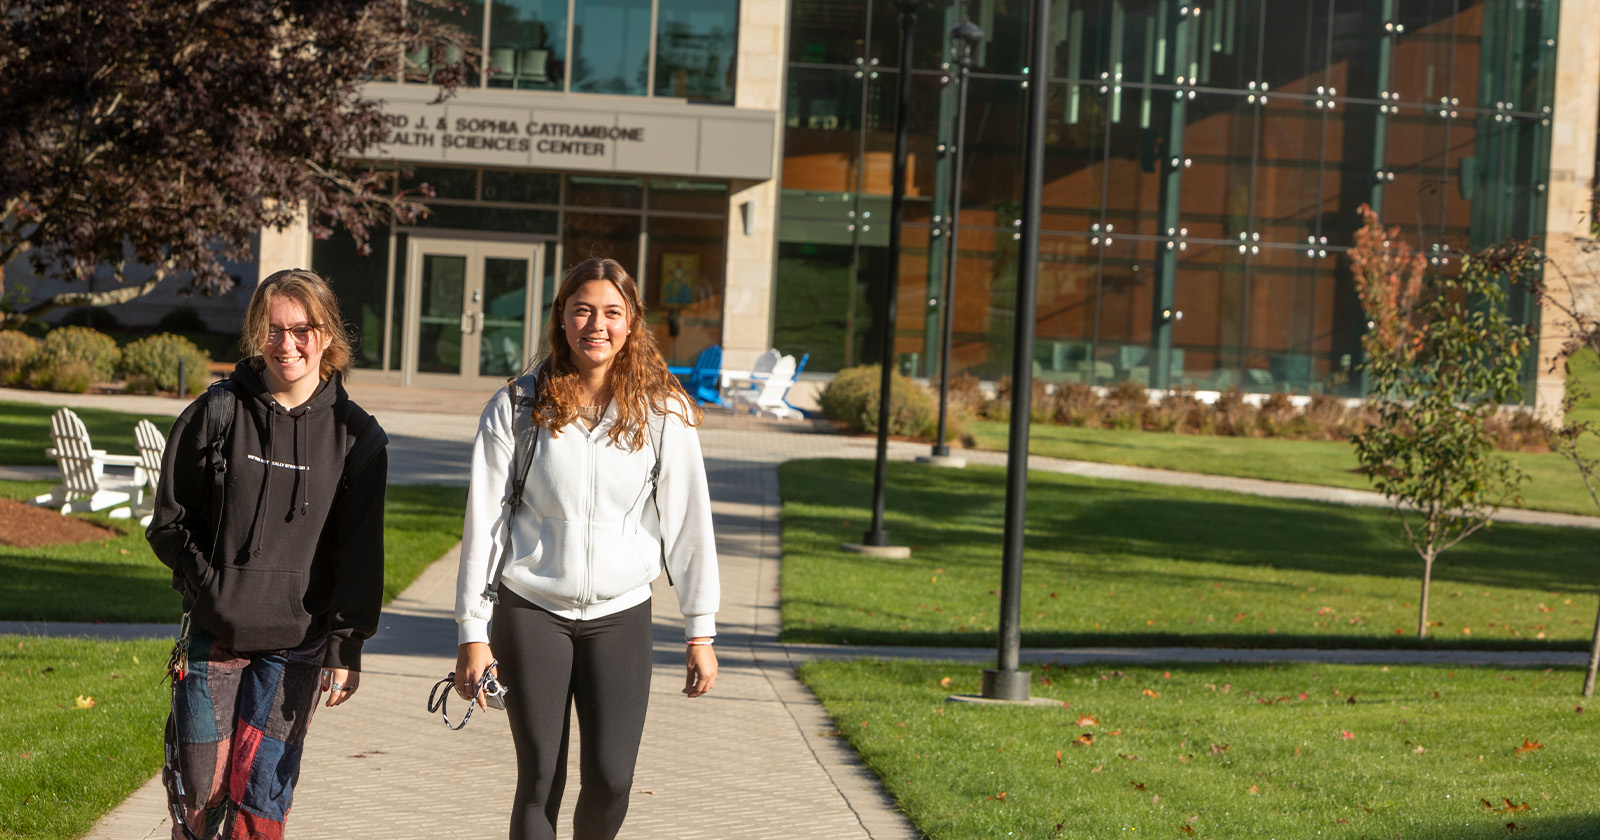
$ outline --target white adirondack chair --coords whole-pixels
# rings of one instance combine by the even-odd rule
[[[32,500],[35,505],[59,508],[63,514],[85,511],[97,511],[130,502],[135,492],[146,483],[138,456],[114,456],[92,448],[88,433],[80,418],[68,408],[61,408],[52,416],[51,427],[53,446],[46,453],[57,460],[62,481],[49,492]],[[106,475],[106,466],[134,467],[134,476]]]
[[[791,354],[781,357],[765,378],[752,383],[750,387],[736,390],[733,395],[734,405],[761,415],[769,415],[780,420],[799,413],[785,402],[784,398],[793,383],[796,370],[796,360]]]
[[[731,407],[735,407],[728,401],[735,398],[741,392],[756,387],[772,375],[773,370],[782,357],[777,348],[771,348],[759,355],[749,373],[735,372],[725,372],[723,376],[723,400]]]
[[[145,483],[138,491],[130,506],[129,515],[138,517],[141,525],[148,526],[152,518],[155,497],[162,472],[161,468],[166,439],[155,425],[147,420],[141,420],[135,425],[136,444]],[[110,514],[115,518],[122,509],[117,509]]]

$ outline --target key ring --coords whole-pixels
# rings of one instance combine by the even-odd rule
[[[476,705],[472,700],[468,700],[468,709],[459,724],[452,725],[448,719],[447,702],[455,687],[455,672],[452,672],[436,683],[430,691],[428,706],[428,713],[440,712],[446,726],[451,731],[459,730],[467,724]],[[505,686],[498,681],[493,672],[499,662],[495,659],[485,669],[476,684],[473,699],[480,693],[484,694],[487,706],[504,710],[504,697],[507,692]]]

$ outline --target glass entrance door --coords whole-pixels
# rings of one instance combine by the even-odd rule
[[[521,371],[539,338],[533,303],[539,299],[544,245],[537,243],[508,243],[412,238],[407,261],[410,308],[406,373],[413,384],[435,387],[492,388]]]

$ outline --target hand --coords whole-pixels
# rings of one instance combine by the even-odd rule
[[[702,696],[712,688],[718,672],[718,664],[712,645],[689,645],[686,649],[687,678],[683,693],[690,698]]]
[[[340,705],[351,697],[357,689],[360,681],[359,672],[341,668],[325,669],[321,671],[320,690],[329,694],[325,706],[332,707]]]
[[[480,642],[462,643],[458,649],[458,656],[455,672],[456,682],[455,689],[460,697],[471,700],[475,699],[480,709],[486,708],[483,691],[477,691],[474,698],[474,689],[494,659],[488,644]]]

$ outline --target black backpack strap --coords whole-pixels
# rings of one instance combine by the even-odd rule
[[[537,449],[541,424],[534,423],[534,413],[539,395],[539,373],[532,377],[531,387],[525,390],[516,378],[508,379],[507,392],[512,408],[513,455],[511,484],[503,503],[506,510],[504,542],[500,556],[490,570],[482,596],[494,604],[499,604],[498,591],[501,573],[511,554],[512,549],[514,516],[521,507],[525,482]]]
[[[202,431],[205,442],[206,462],[212,477],[211,523],[213,537],[219,533],[224,511],[226,474],[228,470],[227,450],[236,411],[235,384],[230,380],[222,380],[208,385]]]
[[[347,432],[355,438],[346,453],[340,489],[347,489],[352,475],[360,471],[381,451],[385,448],[389,440],[385,432],[375,417],[349,402],[345,402]]]

